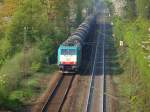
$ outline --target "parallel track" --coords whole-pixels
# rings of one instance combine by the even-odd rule
[[[88,95],[86,102],[84,112],[106,112],[106,98],[104,93],[106,89],[105,86],[105,56],[105,36],[106,30],[105,21],[103,25],[102,23],[100,30],[102,31],[101,34],[98,35],[97,39],[95,55],[94,60],[93,66],[90,78],[88,94],[87,97]]]
[[[48,99],[42,109],[42,112],[60,112],[62,108],[65,101],[67,95],[72,84],[74,77],[74,75],[70,75],[72,74],[68,75],[62,75],[62,76],[58,82],[57,83],[51,94],[49,95]]]

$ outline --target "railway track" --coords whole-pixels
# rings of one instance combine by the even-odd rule
[[[105,22],[101,24],[100,24],[99,28],[100,32],[97,37],[97,39],[95,55],[93,62],[94,62],[93,65],[89,82],[89,88],[87,92],[88,93],[87,95],[87,99],[85,105],[84,112],[106,112],[106,98],[104,93],[105,93],[105,62],[105,37],[106,29]]]
[[[55,87],[51,93],[50,94],[48,98],[48,99],[44,105],[42,109],[42,112],[60,112],[62,108],[68,93],[73,81],[75,76],[71,74],[68,75],[64,74],[66,75],[62,75],[60,79],[57,83]]]

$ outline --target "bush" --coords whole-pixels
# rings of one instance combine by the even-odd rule
[[[34,77],[33,77],[29,79],[23,80],[21,84],[21,86],[22,86],[29,89],[33,90],[39,87],[40,86],[38,82],[38,77],[37,79],[35,75]]]
[[[8,99],[11,101],[24,102],[28,102],[26,101],[32,94],[32,92],[31,91],[19,90],[14,90],[16,91],[12,91],[10,94]]]
[[[50,64],[52,65],[44,66],[43,67],[41,71],[42,72],[47,73],[51,73],[56,71],[57,69],[58,71],[58,65],[54,64]]]
[[[0,67],[4,64],[9,55],[10,45],[10,43],[7,38],[2,38],[0,41]]]
[[[24,55],[24,52],[19,53],[15,55],[12,59],[6,62],[7,63],[3,65],[0,71],[0,99],[4,100],[5,101],[0,101],[0,105],[5,105],[5,103],[11,103],[11,101],[14,102],[14,101],[19,102],[25,101],[24,98],[29,95],[24,91],[13,91],[15,90],[19,88],[20,88],[21,81],[26,77],[33,74],[39,70],[41,66],[43,55],[42,57],[43,52],[40,50],[36,48],[30,48]],[[36,81],[29,81],[28,84],[30,87],[34,87],[37,83]],[[6,97],[10,96],[9,99]]]
[[[58,70],[58,65],[54,64],[50,65],[50,71],[51,73],[57,70]]]

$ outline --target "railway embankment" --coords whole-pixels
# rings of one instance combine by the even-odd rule
[[[55,72],[51,78],[48,78],[48,81],[46,86],[48,86],[46,88],[48,89],[44,90],[46,91],[42,93],[37,99],[34,103],[34,105],[33,105],[31,110],[33,111],[31,112],[41,112],[44,104],[45,104],[49,96],[49,95],[55,87],[57,85],[58,79],[59,81],[62,76],[60,73],[56,72]],[[40,83],[43,84],[43,82]]]

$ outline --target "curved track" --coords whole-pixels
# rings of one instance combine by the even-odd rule
[[[68,75],[62,75],[62,76],[58,82],[57,83],[55,88],[54,88],[47,101],[43,107],[42,112],[60,112],[65,101],[67,95],[72,84],[74,77],[74,75],[70,74]]]

